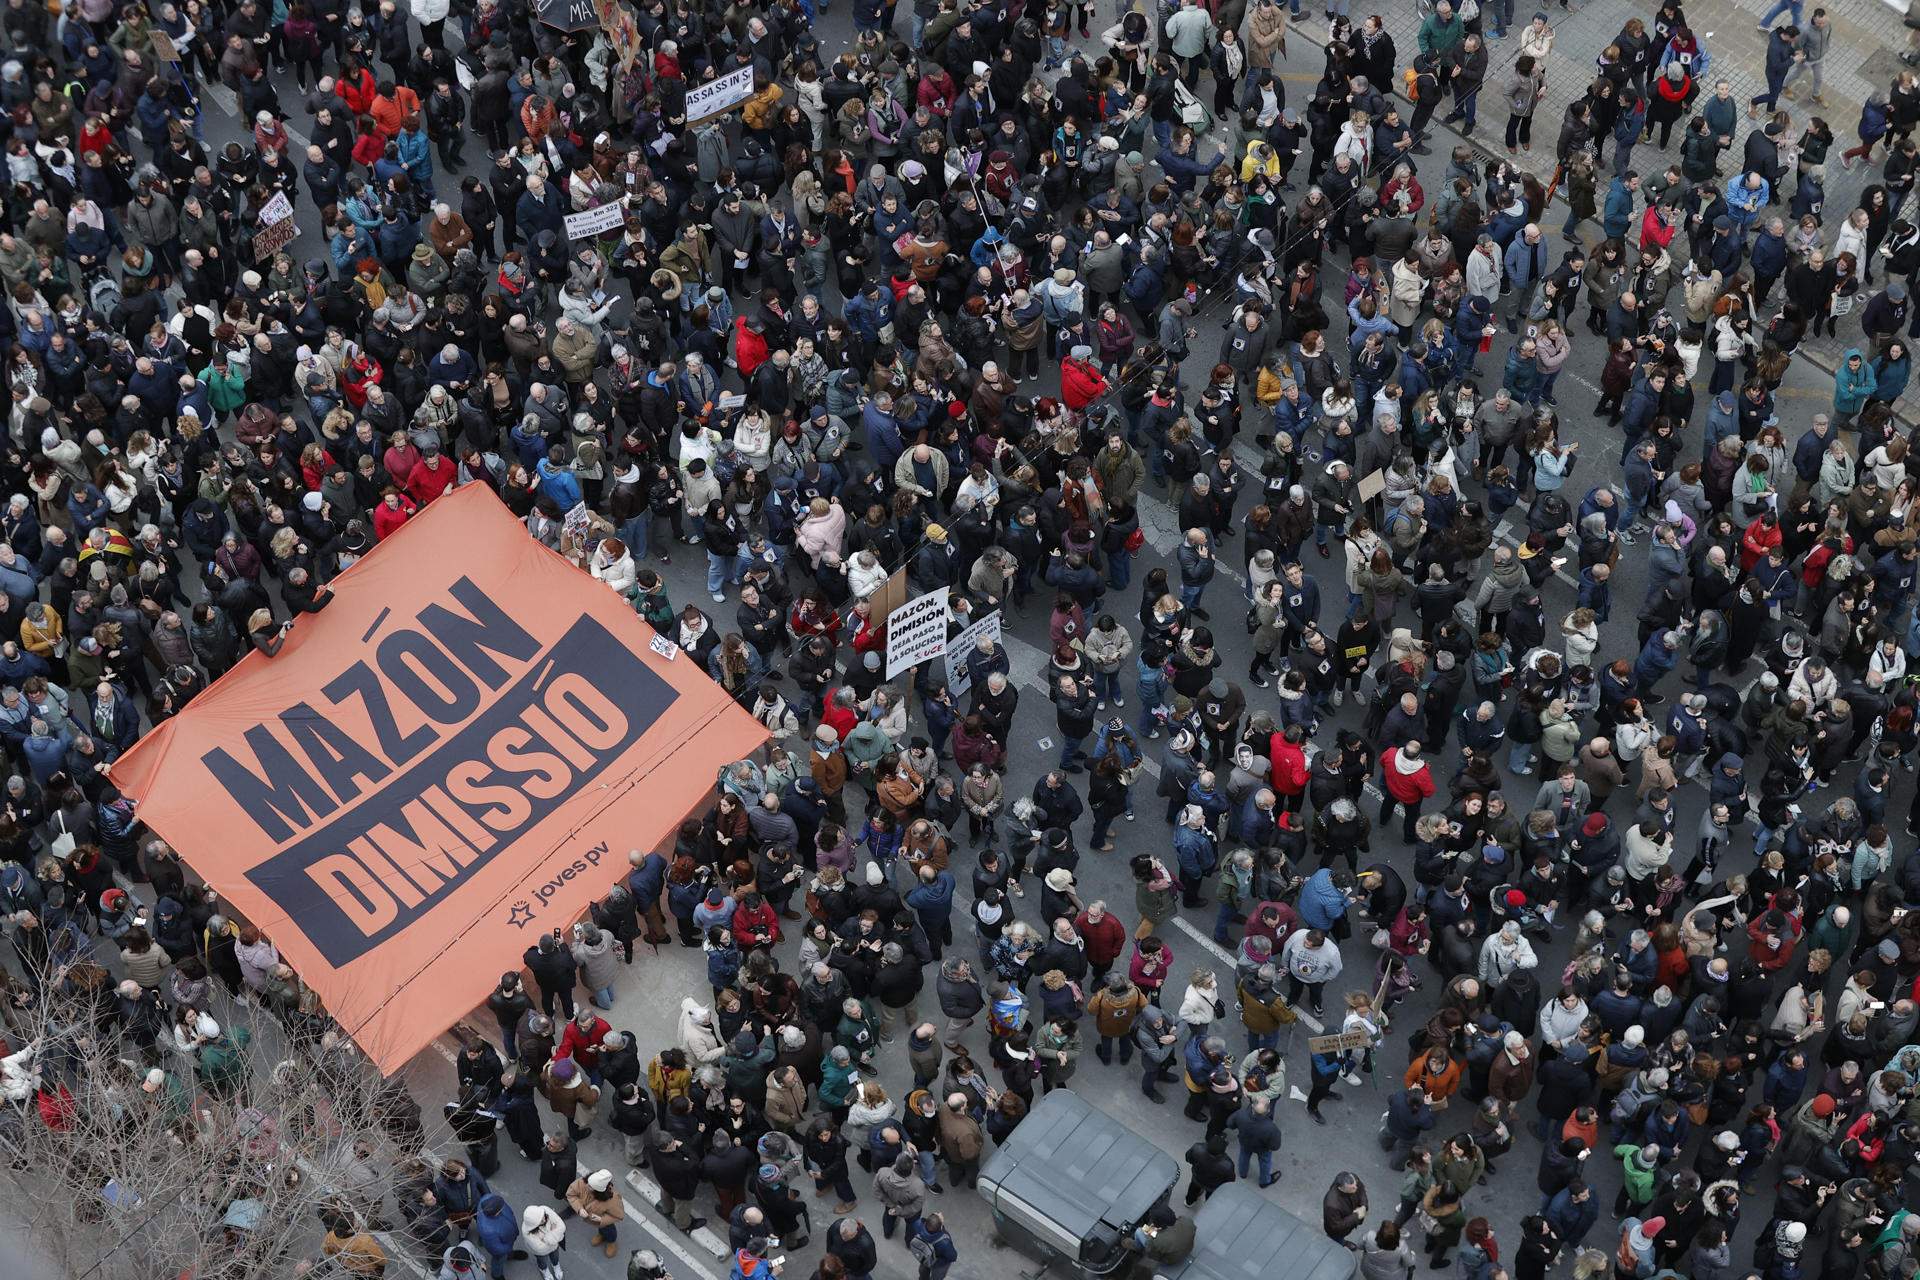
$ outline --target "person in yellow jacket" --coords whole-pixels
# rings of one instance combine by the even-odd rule
[[[1278,182],[1284,177],[1278,154],[1267,141],[1256,139],[1249,143],[1247,153],[1243,158],[1240,167],[1241,182],[1250,182],[1257,173],[1264,173],[1271,181]]]
[[[777,121],[779,105],[784,95],[780,86],[769,81],[761,82],[757,76],[755,91],[743,104],[742,115],[746,127],[757,132],[770,131]]]

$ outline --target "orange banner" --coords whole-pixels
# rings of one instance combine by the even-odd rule
[[[650,648],[654,633],[620,596],[534,541],[491,492],[472,484],[441,497],[336,580],[331,606],[299,620],[276,657],[254,653],[116,762],[110,775],[150,827],[271,940],[384,1072],[398,1068],[478,1003],[541,933],[566,926],[625,872],[629,849],[655,847],[710,794],[719,767],[758,748],[766,731],[684,655],[668,659]]]

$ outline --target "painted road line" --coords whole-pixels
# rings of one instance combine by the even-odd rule
[[[1176,914],[1173,918],[1174,924],[1231,970],[1235,967],[1234,957],[1207,935],[1183,917]],[[1317,1035],[1324,1033],[1324,1025],[1305,1008],[1295,1008],[1294,1011],[1300,1023]]]
[[[653,1230],[650,1218],[641,1216],[633,1201],[623,1198],[629,1218],[647,1225],[650,1234],[678,1258],[692,1268],[700,1280],[718,1280],[714,1273],[675,1239],[679,1229],[668,1222],[665,1231]],[[626,1182],[649,1208],[665,1220],[659,1209],[664,1196],[661,1188],[638,1170],[630,1170],[626,1176]],[[703,1226],[690,1233],[690,1238],[715,1259],[725,1258],[727,1251],[725,1243],[713,1232]]]

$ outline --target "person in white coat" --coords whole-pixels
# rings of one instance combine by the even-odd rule
[[[450,11],[450,0],[409,0],[410,11],[422,29],[423,45],[444,49],[443,28]]]
[[[622,540],[609,536],[597,544],[591,558],[590,569],[593,577],[605,583],[626,599],[632,599],[638,590],[637,571],[632,555]]]
[[[552,1208],[534,1203],[523,1211],[521,1226],[521,1243],[545,1280],[564,1280],[564,1271],[560,1264],[559,1254],[565,1243],[567,1235],[566,1223]]]

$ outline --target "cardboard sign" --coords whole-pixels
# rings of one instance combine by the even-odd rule
[[[691,124],[720,113],[740,104],[752,95],[754,87],[752,66],[743,67],[689,90],[686,96],[686,121]]]
[[[579,212],[567,214],[564,220],[569,241],[593,237],[624,226],[624,205],[617,202]]]
[[[266,261],[297,237],[298,231],[291,202],[284,192],[277,192],[262,209],[259,218],[259,228],[253,236],[252,245],[256,263]]]
[[[981,636],[988,636],[997,642],[1002,634],[1002,614],[997,610],[974,622],[955,636],[948,644],[945,653],[947,688],[956,700],[970,690],[971,676],[967,661]]]
[[[180,63],[180,54],[174,42],[167,33],[156,29],[150,32],[152,50],[157,60],[170,63]]]
[[[1385,487],[1385,479],[1384,470],[1376,470],[1358,480],[1356,488],[1358,499],[1363,502],[1369,502],[1382,493]]]
[[[267,262],[280,250],[292,242],[298,236],[298,228],[293,220],[289,219],[263,228],[253,236],[252,247],[256,263]]]
[[[1307,1042],[1310,1053],[1336,1053],[1367,1048],[1371,1041],[1370,1034],[1362,1030],[1356,1030],[1331,1035],[1310,1037]]]
[[[540,937],[570,924],[627,871],[626,851],[669,841],[681,818],[710,799],[717,770],[761,746],[767,731],[693,663],[668,662],[651,648],[655,634],[624,599],[540,544],[485,485],[463,485],[433,502],[335,580],[330,607],[298,622],[275,657],[256,651],[113,764],[110,777],[184,860],[273,942],[382,1071],[394,1072],[479,1001]]]
[[[889,614],[887,620],[887,680],[925,661],[945,656],[947,645],[948,597],[950,588],[942,587],[909,601]]]

